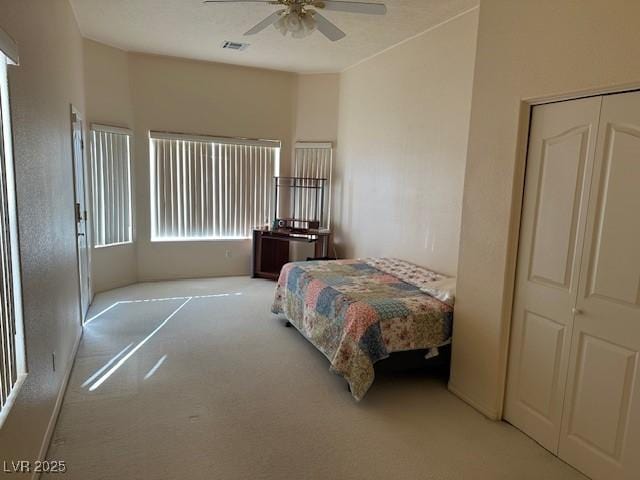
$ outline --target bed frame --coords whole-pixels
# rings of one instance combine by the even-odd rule
[[[438,348],[439,352],[437,356],[429,358],[425,358],[429,350],[424,349],[396,352],[391,353],[389,357],[374,364],[375,371],[389,373],[409,372],[421,370],[427,370],[435,376],[442,379],[443,381],[448,382],[450,374],[451,350],[450,344]],[[295,328],[289,321],[285,321],[285,327],[290,328]],[[347,390],[352,391],[347,382]]]

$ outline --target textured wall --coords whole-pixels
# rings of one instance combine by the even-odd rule
[[[529,108],[524,100],[559,98],[640,86],[640,63],[636,60],[640,54],[640,2],[625,0],[536,1],[482,0],[480,16],[467,167],[464,191],[461,244],[454,332],[452,373],[450,387],[488,415],[497,417],[501,415],[521,198],[524,173]]]
[[[474,9],[469,12],[345,71],[341,76],[340,88],[338,154],[338,175],[334,197],[336,201],[336,239],[344,256],[351,257],[374,256],[396,256],[450,275],[456,273],[463,183],[465,167],[478,11]]]
[[[251,240],[168,242],[150,242],[149,197],[149,155],[148,130],[282,140],[281,163],[286,172],[290,159],[295,79],[295,74],[141,54],[130,54],[129,59],[136,139],[135,151],[138,278],[144,280],[248,274],[250,270]]]
[[[314,74],[312,75],[298,75],[295,82],[294,99],[294,110],[292,142],[305,141],[332,142],[334,146],[334,165],[337,160],[336,155],[338,128],[338,114],[340,74]],[[300,242],[291,242],[290,249],[290,260],[306,260],[307,257],[315,257],[314,244]],[[295,149],[292,154],[293,159],[295,154]]]
[[[153,243],[149,241],[148,130],[166,130],[179,132],[280,139],[284,141],[281,159],[281,172],[288,175],[294,140],[337,141],[339,75],[296,75],[285,73],[125,52],[90,40],[84,40],[84,49],[87,113],[88,121],[135,128],[135,135],[132,161],[135,179],[134,203],[137,207],[135,220],[136,244],[93,250],[93,287],[99,292],[141,280],[245,274],[249,272],[250,241],[236,241]],[[294,255],[303,258],[313,253],[296,247]]]
[[[327,141],[336,142],[338,133],[338,114],[340,74],[319,74],[317,75],[298,75],[296,81],[294,109],[293,141]]]
[[[82,41],[71,8],[66,0],[9,0],[0,2],[0,24],[18,43],[21,65],[10,69],[9,77],[11,93],[22,271],[26,349],[29,373],[11,413],[0,431],[0,461],[7,459],[34,459],[38,454],[67,370],[70,366],[73,347],[81,332],[80,323],[71,146],[70,107],[72,103],[82,112],[84,108]],[[52,370],[52,352],[56,352],[56,372]]]
[[[97,123],[133,129],[133,108],[131,100],[127,53],[87,39],[83,41],[84,50],[84,68],[86,103],[86,116],[88,123]],[[92,281],[93,289],[96,293],[133,283],[137,280],[137,258],[136,245],[134,243],[104,248],[94,248],[92,252]]]

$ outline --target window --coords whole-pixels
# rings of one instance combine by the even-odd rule
[[[93,201],[94,246],[99,247],[105,247],[124,244],[132,242],[133,236],[131,190],[131,167],[130,163],[131,131],[122,128],[93,124],[91,130],[92,183]]]
[[[22,318],[21,287],[14,175],[7,67],[8,64],[18,64],[15,46],[2,30],[0,30],[0,428],[6,418],[26,375],[25,351]]]
[[[269,223],[274,206],[273,189],[273,177],[279,173],[280,141],[231,139],[150,132],[151,241],[232,239],[250,237],[252,228]]]
[[[331,143],[323,143],[297,142],[295,146],[294,176],[308,178],[323,178],[327,180],[325,189],[323,211],[326,212],[323,228],[330,228],[331,212],[331,189],[333,152]],[[295,209],[301,213],[300,218],[311,218],[315,208],[316,196],[312,190],[303,190],[297,198],[298,204]]]

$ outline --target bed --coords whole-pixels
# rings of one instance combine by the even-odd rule
[[[455,279],[428,270],[398,259],[371,258],[351,260],[292,262],[284,266],[279,277],[272,312],[281,315],[329,359],[332,370],[345,378],[355,399],[360,401],[373,383],[375,363],[388,357],[393,352],[424,349],[437,356],[437,348],[450,344],[452,327],[455,290]]]

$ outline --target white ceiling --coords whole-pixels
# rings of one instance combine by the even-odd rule
[[[333,43],[317,32],[304,39],[283,38],[272,26],[255,36],[245,37],[243,33],[277,9],[276,6],[251,3],[203,4],[201,0],[71,0],[82,34],[88,38],[126,50],[305,73],[338,72],[356,63],[444,21],[477,5],[480,0],[377,0],[387,4],[388,12],[386,16],[366,15],[327,11],[322,13],[347,33],[347,37]],[[221,43],[226,40],[251,43],[247,50],[239,52],[221,49]]]

